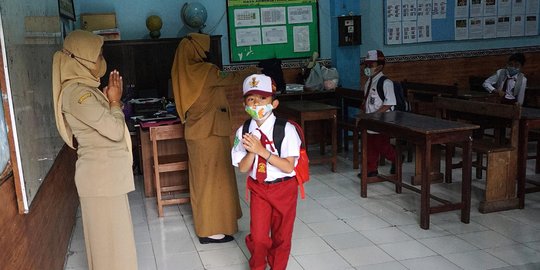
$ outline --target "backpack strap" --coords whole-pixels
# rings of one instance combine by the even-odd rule
[[[242,129],[242,135],[248,133],[249,133],[249,128],[251,121],[251,119],[247,119],[244,123]],[[247,182],[246,182],[246,186],[245,197],[247,202],[249,202],[249,189],[247,187]],[[246,181],[251,181],[248,179],[250,178],[249,173],[246,178]]]
[[[376,88],[379,96],[384,103],[385,97],[384,90],[383,86],[385,81],[386,81],[387,77],[385,76],[381,76],[378,81],[377,84]]]
[[[281,157],[281,148],[282,144],[285,134],[285,126],[288,121],[287,119],[277,117],[274,125],[273,134],[273,141],[276,148],[280,157]]]
[[[242,135],[248,133],[249,133],[249,128],[251,121],[251,119],[247,119],[244,123],[243,125],[242,134]]]

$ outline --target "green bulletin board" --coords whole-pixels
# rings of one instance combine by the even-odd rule
[[[318,11],[317,0],[227,0],[227,7],[230,56],[230,62],[236,62],[255,61],[274,58],[283,59],[311,57],[312,53],[319,50]]]

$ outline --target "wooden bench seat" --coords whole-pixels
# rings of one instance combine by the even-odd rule
[[[476,134],[472,144],[472,150],[476,155],[476,160],[472,163],[476,170],[477,179],[482,177],[481,171],[486,169],[486,184],[484,200],[480,202],[479,211],[485,213],[516,208],[518,201],[516,196],[517,164],[517,155],[519,123],[522,108],[518,105],[509,105],[440,97],[435,97],[434,102],[441,111],[441,115],[446,119],[471,123],[480,125],[484,128],[494,128],[496,133],[506,134],[505,129],[509,129],[508,138],[488,138],[481,136],[484,134]],[[460,164],[452,164],[452,156],[455,145],[447,143],[446,148],[445,174],[447,182],[451,182],[452,168],[458,168]],[[484,165],[484,156],[486,157]]]

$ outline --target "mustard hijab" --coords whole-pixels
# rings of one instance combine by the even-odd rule
[[[75,30],[65,38],[62,50],[55,53],[53,58],[52,75],[53,102],[55,113],[56,125],[60,135],[69,147],[74,148],[73,141],[73,133],[62,112],[62,94],[64,89],[74,84],[80,83],[96,89],[100,84],[100,78],[106,73],[106,62],[102,59],[97,76],[93,74],[90,70],[97,70],[96,63],[101,54],[101,50],[103,45],[103,37],[94,34],[87,31],[79,30]],[[129,132],[126,127],[124,137],[131,153],[131,144]],[[107,99],[107,98],[101,91],[97,91]]]
[[[205,62],[206,54],[210,48],[210,38],[208,35],[196,33],[189,33],[187,37],[182,39],[176,51],[171,73],[173,92],[177,111],[182,122],[186,122],[186,113],[197,99],[200,96],[209,73],[213,68],[213,64]]]

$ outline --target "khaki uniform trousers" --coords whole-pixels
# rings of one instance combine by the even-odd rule
[[[109,197],[80,197],[81,208],[85,242],[89,270],[137,270],[137,257],[129,203],[127,194],[117,196]]]

